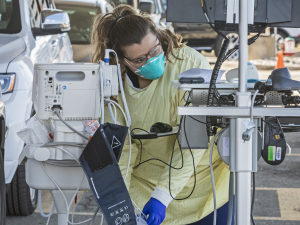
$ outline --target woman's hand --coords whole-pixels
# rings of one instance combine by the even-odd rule
[[[147,216],[148,215],[149,215],[146,221],[148,225],[160,225],[163,221],[165,217],[166,213],[166,206],[164,205],[158,200],[154,198],[150,198],[150,199],[146,204],[143,209],[143,214]]]

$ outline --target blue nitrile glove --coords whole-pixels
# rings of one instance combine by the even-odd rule
[[[143,209],[143,214],[147,216],[148,215],[149,215],[147,221],[146,221],[148,225],[160,225],[163,221],[165,217],[166,213],[166,206],[164,205],[158,200],[154,198],[150,198],[150,199],[146,204]]]

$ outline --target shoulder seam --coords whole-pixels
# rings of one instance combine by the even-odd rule
[[[201,65],[198,64],[187,55],[184,53],[180,51],[177,53],[181,54],[188,59],[194,64],[198,67],[201,68]]]

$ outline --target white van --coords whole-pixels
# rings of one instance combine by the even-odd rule
[[[29,215],[36,209],[37,195],[37,191],[29,188],[26,183],[25,170],[25,165],[18,165],[23,161],[24,157],[21,153],[25,143],[18,137],[16,133],[25,127],[25,121],[28,120],[33,113],[32,100],[32,83],[35,63],[68,63],[72,61],[73,54],[71,45],[67,32],[70,28],[70,24],[68,15],[60,10],[56,10],[52,0],[0,0],[0,82],[2,89],[2,95],[6,110],[6,117],[7,135],[5,140],[4,155],[5,181],[7,188],[7,193],[6,198],[7,204],[7,214],[22,216]]]

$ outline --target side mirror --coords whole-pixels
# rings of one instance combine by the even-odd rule
[[[61,10],[55,9],[43,9],[40,14],[41,18],[41,28],[34,28],[32,29],[34,36],[42,36],[47,35],[58,34],[66,32],[70,30],[71,29],[69,15]]]
[[[70,30],[70,20],[68,14],[62,11],[63,10],[53,9],[45,9],[41,11],[41,28],[44,30],[50,30],[57,29],[62,31],[60,32],[66,32]]]
[[[153,8],[154,6],[152,1],[140,1],[139,6],[140,10],[149,14],[152,14],[153,10]]]

